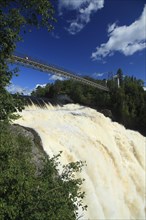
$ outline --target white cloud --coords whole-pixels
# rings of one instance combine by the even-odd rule
[[[104,73],[93,73],[91,76],[94,78],[102,77],[106,72],[102,72]]]
[[[66,79],[65,78],[61,76],[57,75],[49,75],[49,80],[52,81],[58,80],[62,81]]]
[[[146,16],[146,5],[145,5],[142,13],[139,19],[138,19],[130,25],[129,26],[123,25],[125,26],[117,26],[115,22],[114,24],[108,26],[108,32],[109,40],[105,43],[102,44],[98,47],[97,47],[95,52],[93,52],[91,58],[94,60],[99,60],[107,56],[112,56],[116,50],[117,51],[118,51],[126,56],[129,56],[134,54],[135,52],[143,50],[145,47],[146,49],[146,34],[145,30],[146,26],[146,20],[145,22]]]
[[[40,87],[44,88],[46,85],[47,84],[36,84],[35,89],[38,87]]]
[[[112,32],[116,27],[116,22],[111,25],[109,23],[108,28],[108,33]]]
[[[69,21],[70,24],[68,28],[66,28],[70,34],[74,34],[73,35],[79,32],[83,29],[86,24],[90,22],[90,18],[92,13],[94,13],[98,10],[104,7],[104,0],[64,0],[66,1],[59,0],[59,10],[61,14],[63,9],[71,10],[75,10],[77,13],[77,15],[75,19],[71,21]]]
[[[96,73],[96,76],[101,77],[105,74],[103,73]]]
[[[77,23],[77,21],[73,21],[70,25],[69,28],[65,28],[70,34],[74,35],[79,32],[84,28],[84,24],[80,23]]]
[[[80,8],[80,7],[83,3],[84,2],[86,1],[84,0],[63,0],[65,1],[59,0],[59,9],[61,12],[62,8],[66,8],[71,10]]]
[[[25,88],[22,87],[18,85],[14,85],[13,83],[11,84],[10,85],[6,87],[7,91],[11,93],[12,94],[18,93],[26,95],[30,95],[32,91],[32,90],[25,87]]]

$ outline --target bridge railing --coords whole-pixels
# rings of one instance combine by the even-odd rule
[[[105,86],[98,84],[92,81],[86,79],[77,75],[77,74],[63,68],[59,67],[58,67],[55,65],[49,64],[42,61],[39,61],[33,58],[23,55],[19,53],[16,53],[19,55],[13,55],[12,57],[14,61],[14,62],[29,66],[30,66],[35,69],[39,69],[41,71],[50,73],[58,75],[60,75],[66,78],[70,78],[74,80],[80,81],[80,82],[88,85],[93,86],[97,88],[105,91],[109,91],[109,89]]]
[[[79,75],[75,72],[70,70],[63,67],[61,67],[55,64],[50,63],[47,61],[46,61],[39,59],[38,58],[33,56],[34,57],[30,56],[29,56],[26,54],[21,53],[16,51],[14,54],[14,55],[19,57],[26,58],[27,56],[28,59],[33,61],[39,63],[50,66],[50,67],[54,68],[59,69],[66,72],[70,72],[70,73],[75,75],[77,76]]]

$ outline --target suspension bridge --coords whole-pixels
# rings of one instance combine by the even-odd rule
[[[71,79],[87,85],[97,88],[104,91],[109,91],[109,88],[107,87],[94,82],[86,79],[77,75],[77,74],[72,72],[68,70],[66,70],[60,67],[55,66],[57,65],[48,64],[47,62],[47,64],[41,61],[36,60],[27,56],[20,54],[22,55],[18,54],[20,55],[12,55],[12,56],[11,60],[16,63],[22,65],[27,66],[25,67],[30,67],[37,70],[42,71],[46,73],[55,74],[55,75]]]

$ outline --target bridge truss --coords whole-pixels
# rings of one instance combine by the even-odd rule
[[[73,73],[72,72],[53,65],[47,64],[42,63],[44,62],[37,61],[31,58],[26,57],[22,56],[13,55],[12,58],[12,59],[14,62],[19,64],[22,65],[33,68],[34,69],[42,71],[46,73],[49,73],[57,75],[63,77],[72,79],[87,85],[97,88],[101,90],[107,91],[107,92],[109,91],[108,87],[104,86],[99,84],[86,79],[79,76]]]

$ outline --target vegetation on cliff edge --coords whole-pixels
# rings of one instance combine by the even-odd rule
[[[119,84],[114,78],[108,79],[107,84],[109,88],[110,92],[105,92],[93,87],[89,86],[70,80],[61,81],[57,80],[54,84],[48,84],[43,88],[39,86],[37,89],[32,92],[32,95],[36,97],[55,98],[59,94],[66,94],[72,99],[74,103],[77,103],[94,108],[99,111],[104,112],[110,112],[104,110],[110,110],[112,114],[112,119],[124,125],[128,128],[139,131],[146,136],[146,92],[143,88],[144,84],[142,80],[137,79],[132,76],[127,76],[123,77],[122,69],[117,70],[117,75],[119,75]],[[88,79],[92,80],[97,83],[105,85],[106,81],[104,80],[94,80],[88,77]]]
[[[70,163],[63,167],[59,162],[60,154],[51,158],[45,155],[40,159],[41,150],[39,153],[39,167],[38,164],[38,159],[34,161],[34,156],[32,147],[32,143],[29,138],[20,132],[17,134],[11,126],[0,123],[0,174],[1,172],[0,181],[0,220],[14,220],[18,219],[25,220],[44,220],[48,219],[55,220],[75,220],[79,215],[78,211],[80,206],[84,211],[87,207],[83,203],[82,199],[83,199],[85,193],[80,190],[83,180],[79,178],[75,178],[75,174],[82,171],[83,162]],[[59,175],[58,165],[62,171]]]

